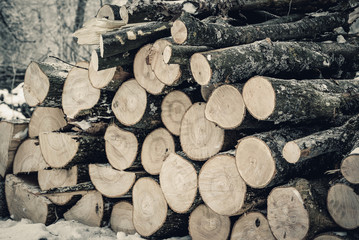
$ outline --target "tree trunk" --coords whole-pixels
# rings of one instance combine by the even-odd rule
[[[343,176],[349,183],[354,184],[359,184],[359,156],[358,158],[359,150],[359,133],[356,133],[352,141],[352,147],[350,152],[345,157],[342,161],[341,163],[340,170]]]
[[[110,225],[111,229],[115,232],[123,232],[126,234],[131,235],[136,233],[135,226],[134,228],[133,221],[133,216],[132,218],[133,212],[133,205],[130,203],[126,201],[121,201],[117,203],[113,206],[113,207],[110,219]]]
[[[32,114],[29,124],[29,137],[32,138],[38,137],[40,133],[45,132],[57,131],[58,130],[66,126],[67,124],[67,120],[66,122],[65,116],[61,108],[41,107],[37,107]]]
[[[54,64],[52,63],[42,63],[33,61],[29,65],[26,70],[24,81],[24,95],[25,99],[29,106],[33,107],[40,105],[46,107],[61,107],[61,96],[64,83],[69,71],[71,67],[69,65],[61,63]]]
[[[210,240],[227,239],[229,235],[231,223],[229,217],[217,214],[208,207],[206,205],[202,204],[195,209],[191,214],[189,218],[189,234],[193,240]]]
[[[358,102],[359,96],[358,92],[359,80],[342,80],[334,81],[329,79],[293,80],[280,79],[260,76],[250,78],[243,88],[243,98],[247,108],[251,115],[257,119],[261,120],[272,121],[276,123],[289,121],[294,122],[300,122],[317,119],[322,120],[331,119],[338,115],[352,115],[359,111],[359,106]]]
[[[11,172],[16,151],[18,147],[24,139],[26,139],[28,135],[28,122],[18,122],[0,121],[0,133],[1,131],[0,138],[0,175],[4,178],[7,173]]]
[[[267,38],[267,39],[244,45],[215,50],[202,53],[196,53],[192,56],[190,61],[191,69],[195,81],[201,85],[213,84],[225,81],[229,83],[238,82],[242,82],[255,75],[268,75],[270,76],[288,73],[294,74],[307,72],[314,69],[321,70],[334,70],[345,69],[345,71],[354,71],[358,70],[359,62],[359,58],[355,53],[359,51],[359,46],[355,44],[343,43],[325,43],[303,42],[273,42]]]
[[[39,138],[40,142],[41,150],[45,160],[51,167],[55,168],[59,168],[70,167],[80,163],[99,163],[107,161],[105,151],[105,142],[102,137],[90,136],[82,135],[74,133],[68,133],[48,132],[40,134]]]

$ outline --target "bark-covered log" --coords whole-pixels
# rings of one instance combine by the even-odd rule
[[[346,71],[355,71],[359,69],[359,58],[356,53],[359,51],[359,45],[347,43],[325,43],[303,42],[272,42],[268,37],[267,39],[248,44],[226,48],[200,53],[196,53],[192,56],[190,61],[191,69],[195,81],[201,85],[213,84],[225,81],[229,83],[238,82],[242,82],[255,75],[265,75],[272,76],[282,74],[288,74],[303,73],[315,69],[322,71],[327,70],[337,71],[343,69]]]
[[[260,239],[275,240],[268,223],[267,219],[262,213],[258,212],[251,212],[244,215],[237,220],[234,225],[232,229],[231,236],[230,240],[243,239]]]
[[[136,55],[137,51],[137,49],[130,51],[114,55],[109,57],[103,58],[101,57],[100,53],[100,49],[94,49],[91,54],[90,67],[92,67],[94,71],[99,71],[115,67],[121,66],[124,70],[128,72],[132,72],[132,67],[135,55]]]
[[[5,180],[1,175],[0,178],[0,218],[4,218],[9,216],[9,212],[7,206],[5,194]]]
[[[29,137],[32,138],[38,137],[40,133],[45,132],[56,131],[66,126],[67,124],[67,120],[66,122],[65,116],[61,108],[43,107],[37,107],[32,114],[29,124]]]
[[[100,40],[100,53],[103,58],[130,51],[131,50],[136,49],[146,44],[154,41],[157,39],[169,36],[170,34],[170,28],[172,24],[169,22],[151,22],[149,23],[143,23],[136,26],[123,28],[118,30],[109,32],[101,35]]]
[[[35,172],[48,168],[49,166],[45,161],[42,155],[41,149],[40,148],[39,141],[36,139],[28,139],[21,143],[21,144],[17,150],[14,160],[13,165],[13,172],[14,174]]]
[[[133,222],[136,230],[141,236],[148,237],[150,236],[157,239],[161,238],[187,235],[188,215],[178,214],[170,210],[167,205],[166,200],[158,183],[152,178],[144,177],[146,178],[140,178],[135,184],[132,191],[133,203]]]
[[[0,121],[0,133],[1,131],[0,138],[0,175],[4,178],[6,174],[10,172],[13,166],[13,163],[16,151],[18,147],[24,139],[26,139],[28,135],[28,122],[20,122]]]
[[[346,180],[352,184],[359,184],[359,133],[356,133],[352,141],[352,146],[351,150],[344,158],[341,163],[340,170],[343,176]]]
[[[30,181],[17,177],[11,174],[7,174],[5,181],[5,187],[6,199],[9,212],[13,219],[19,221],[23,218],[29,219],[35,223],[40,223],[48,225],[54,222],[57,218],[57,214],[55,205],[48,199],[43,196],[39,196],[40,189],[35,184]]]
[[[126,126],[137,128],[152,129],[158,126],[161,122],[160,117],[160,105],[162,100],[162,96],[154,96],[147,93],[146,90],[141,87],[135,79],[131,79],[122,84],[116,93],[113,99],[112,104],[112,110],[118,121],[122,124]]]
[[[208,207],[203,204],[197,207],[191,214],[189,218],[189,234],[193,240],[210,240],[227,239],[229,235],[230,231],[231,224],[229,216],[224,216],[216,213]]]
[[[129,235],[131,234],[135,234],[136,232],[135,228],[133,224],[132,216],[133,214],[133,205],[130,203],[126,201],[120,201],[113,206],[110,219],[110,226],[113,231],[118,232],[123,232]]]
[[[267,210],[268,214],[267,218],[273,234],[278,240],[291,239],[312,239],[316,234],[337,226],[330,217],[324,205],[322,205],[324,195],[326,194],[326,189],[317,183],[309,182],[304,179],[297,179],[283,186],[274,188],[268,196]]]
[[[41,150],[45,160],[51,167],[55,168],[59,168],[70,167],[80,163],[99,163],[107,161],[105,151],[105,142],[102,137],[82,135],[81,134],[73,133],[45,132],[47,133],[41,133],[39,137]]]
[[[116,5],[106,4],[99,9],[97,13],[96,18],[100,19],[117,20],[123,20],[127,25],[128,19],[128,13],[126,7],[122,6],[122,7]]]
[[[247,108],[251,115],[257,119],[261,120],[272,121],[276,123],[289,121],[294,122],[300,122],[317,119],[325,121],[339,115],[352,115],[359,111],[359,95],[357,90],[359,86],[359,81],[355,79],[343,80],[339,80],[335,81],[330,79],[292,80],[274,78],[259,76],[255,76],[248,80],[243,88],[243,98]]]
[[[169,64],[175,64],[184,65],[188,66],[190,62],[189,60],[191,56],[195,53],[199,52],[203,52],[212,50],[212,48],[211,47],[203,46],[194,46],[178,45],[173,44],[166,46],[163,50],[163,59],[164,63]]]
[[[35,106],[40,105],[46,107],[61,107],[61,96],[64,83],[67,76],[71,68],[69,65],[62,63],[52,64],[54,63],[42,63],[33,61],[29,65],[26,70],[24,81],[24,95],[25,99],[29,106]]]
[[[312,38],[325,32],[331,31],[335,28],[342,26],[347,23],[348,13],[326,13],[315,17],[309,16],[295,22],[283,23],[278,24],[258,25],[252,26],[252,25],[236,27],[230,26],[224,26],[217,24],[205,23],[198,20],[188,14],[183,13],[180,18],[175,21],[171,29],[171,34],[175,42],[179,44],[195,45],[199,46],[203,45],[212,47],[219,48],[251,43],[258,40],[269,38],[274,41],[281,40],[287,40],[308,38]]]

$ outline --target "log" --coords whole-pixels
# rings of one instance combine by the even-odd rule
[[[89,136],[72,133],[46,132],[48,133],[41,133],[39,137],[40,143],[41,151],[46,162],[53,168],[59,168],[70,167],[80,163],[99,163],[107,161],[105,151],[105,144],[104,139],[94,136]]]
[[[163,59],[164,63],[169,64],[189,65],[190,61],[189,60],[191,56],[195,53],[199,52],[203,52],[212,50],[213,48],[205,46],[193,46],[179,45],[171,44],[166,46],[163,50]]]
[[[273,41],[312,38],[323,33],[331,31],[336,28],[346,24],[348,17],[348,13],[327,13],[316,16],[308,16],[294,22],[275,24],[251,25],[235,27],[231,26],[225,26],[217,24],[206,23],[198,20],[189,14],[183,13],[180,18],[175,21],[171,29],[171,34],[174,40],[177,44],[181,44],[203,46],[201,45],[217,48],[221,48],[238,45],[251,43],[262,39],[269,38]]]
[[[9,212],[7,206],[5,194],[5,180],[1,175],[0,178],[0,218],[5,218],[9,216]]]
[[[106,19],[114,21],[115,20],[121,20],[125,22],[127,25],[128,19],[128,13],[126,7],[122,6],[121,7],[116,5],[106,4],[99,9],[97,13],[96,18],[101,19]]]
[[[158,97],[147,94],[146,90],[139,85],[135,79],[131,79],[122,84],[116,93],[113,99],[112,104],[112,110],[117,119],[121,124],[132,127],[137,128],[152,129],[156,127],[160,124],[160,106],[162,99],[161,95]]]
[[[67,120],[66,122],[65,116],[61,108],[43,107],[37,107],[32,114],[29,124],[29,137],[32,138],[38,137],[40,133],[44,132],[48,132],[55,131],[59,130],[67,125]]]
[[[211,210],[210,208],[203,204],[197,207],[191,214],[189,218],[189,234],[193,240],[208,240],[227,239],[229,235],[231,223],[230,222],[230,218],[227,216],[220,215]]]
[[[0,175],[4,178],[6,174],[10,172],[12,168],[15,155],[16,151],[18,147],[21,143],[28,135],[28,122],[20,122],[0,121],[0,133],[1,131],[0,138]]]
[[[141,150],[141,162],[143,167],[149,174],[153,175],[157,175],[160,173],[163,163],[170,153],[174,153],[176,149],[175,142],[171,134],[164,128],[158,128],[153,131],[147,135],[143,142]]]
[[[243,87],[243,99],[250,114],[256,119],[270,121],[277,123],[289,121],[294,122],[298,122],[318,119],[324,121],[332,118],[338,115],[352,115],[359,111],[358,100],[358,94],[356,90],[359,85],[359,81],[354,79],[350,80],[341,80],[335,81],[328,79],[294,80],[282,79],[259,76],[256,76],[249,79]]]
[[[136,49],[146,44],[154,41],[157,39],[169,36],[170,32],[171,22],[150,22],[148,23],[143,23],[139,25],[131,27],[121,29],[109,32],[101,35],[100,40],[100,53],[103,58],[130,51],[131,50]]]
[[[354,184],[359,184],[359,160],[358,156],[359,150],[359,134],[356,134],[353,138],[353,146],[350,152],[344,158],[341,163],[340,169],[341,173],[343,176],[349,183]]]
[[[132,72],[132,67],[135,55],[137,53],[137,49],[135,50],[130,51],[114,55],[109,57],[103,58],[100,55],[100,49],[96,49],[92,51],[91,56],[90,63],[90,67],[92,67],[94,71],[99,71],[120,66],[126,71],[128,72]]]
[[[269,226],[267,218],[261,213],[259,212],[252,212],[245,214],[238,219],[235,223],[232,229],[231,236],[230,240],[241,239],[262,239],[275,240],[275,239],[273,235]]]
[[[325,206],[320,205],[322,198],[320,191],[323,187],[303,179],[297,179],[284,186],[277,187],[272,190],[268,197],[267,216],[269,224],[273,234],[278,240],[283,239],[312,239],[316,234],[332,228],[336,226],[330,217],[325,207]]]
[[[90,180],[87,182],[79,183],[77,184],[72,186],[58,187],[47,190],[42,191],[38,193],[38,195],[42,195],[47,197],[52,196],[65,196],[72,195],[70,196],[79,195],[86,195],[87,193],[96,192],[95,187]]]
[[[7,174],[5,181],[5,191],[7,204],[10,214],[14,220],[19,221],[23,218],[29,219],[35,223],[41,223],[47,225],[51,224],[57,219],[57,215],[55,206],[50,200],[43,196],[39,196],[38,194],[40,190],[35,184],[27,180],[19,178],[11,174]]]
[[[23,142],[20,145],[16,153],[13,164],[13,174],[24,173],[37,172],[44,169],[48,168],[49,166],[45,161],[42,155],[41,149],[40,148],[39,141],[36,139],[28,139]]]
[[[32,107],[40,105],[46,107],[61,107],[61,96],[64,83],[70,69],[69,65],[62,63],[46,63],[36,62],[32,61],[28,66],[25,73],[24,84],[24,97],[28,105]]]
[[[136,232],[135,228],[134,227],[132,218],[133,212],[133,205],[130,203],[126,201],[120,201],[113,206],[110,219],[110,226],[113,231],[118,232],[123,232],[129,235],[135,234]]]
[[[352,234],[345,232],[341,232],[337,231],[339,232],[332,232],[324,233],[320,234],[313,239],[316,240],[353,240],[357,238],[359,236],[353,236],[356,234]]]
[[[159,176],[160,181],[160,185],[165,198],[169,206],[174,212],[179,213],[187,213],[193,210],[193,209],[199,203],[194,203],[197,195],[197,171],[191,162],[186,159],[175,153],[170,153],[163,163]]]
[[[321,71],[328,70],[338,71],[341,68],[347,71],[357,71],[359,58],[354,54],[359,51],[359,47],[357,44],[341,43],[287,42],[272,42],[269,38],[249,44],[215,50],[202,53],[196,53],[192,56],[190,61],[191,71],[195,81],[201,85],[213,84],[226,81],[227,83],[242,82],[255,75],[266,75],[270,76],[282,74],[304,73],[314,69]]]
[[[133,223],[136,230],[140,235],[146,237],[161,238],[179,236],[183,236],[187,234],[186,230],[188,223],[188,216],[175,213],[168,209],[168,207],[165,198],[159,185],[156,181],[151,178],[146,177],[144,178],[140,178],[135,184],[132,191],[133,207]]]

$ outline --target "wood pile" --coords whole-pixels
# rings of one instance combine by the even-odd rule
[[[80,44],[96,44],[89,60],[72,64],[31,62],[26,71],[24,82],[24,95],[28,104],[36,109],[28,123],[4,122],[0,123],[0,186],[0,211],[5,213],[4,196],[12,219],[28,218],[35,222],[50,224],[62,217],[92,226],[110,226],[113,230],[155,239],[188,235],[196,239],[358,239],[354,230],[359,228],[359,81],[353,77],[359,69],[359,38],[345,32],[353,18],[352,12],[358,4],[351,1],[322,0],[318,1],[214,1],[128,1],[124,6],[104,5],[95,18],[76,33]]]

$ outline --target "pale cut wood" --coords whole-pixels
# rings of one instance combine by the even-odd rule
[[[24,139],[26,139],[28,135],[28,122],[23,122],[15,123],[17,122],[0,121],[0,133],[1,131],[0,138],[0,175],[5,178],[6,173],[10,172],[13,166],[13,163],[16,151],[18,147]]]
[[[74,220],[89,226],[97,227],[101,226],[104,215],[104,204],[102,195],[98,191],[94,191],[86,194],[70,209],[64,213],[65,220]]]
[[[170,208],[174,211],[178,213],[185,213],[189,211],[193,205],[197,194],[197,172],[191,162],[185,159],[179,155],[174,153],[170,153],[163,163],[161,170],[159,175],[161,188],[163,193]]]
[[[240,211],[244,203],[246,192],[246,185],[239,173],[236,167],[236,162],[234,156],[223,154],[218,154],[207,161],[202,167],[199,174],[198,179],[199,192],[204,202],[214,211],[219,214],[229,216],[237,215],[241,213]]]
[[[213,123],[209,121],[205,118],[205,111],[206,103],[199,102],[192,105],[186,112],[182,119],[180,131],[180,138],[181,146],[186,155],[193,160],[202,161],[206,160],[217,153],[221,150],[224,143],[224,130],[220,128]]]
[[[176,90],[167,94],[164,98],[161,105],[161,119],[166,128],[174,135],[178,136],[180,135],[180,131],[181,121],[185,113],[192,104],[192,102],[190,98],[183,92],[178,90]]]
[[[14,174],[23,173],[35,172],[48,168],[49,166],[45,161],[42,155],[41,149],[40,148],[39,141],[36,139],[27,139],[20,145],[17,151],[14,159],[13,168],[13,172]]]
[[[131,203],[124,201],[120,201],[113,206],[111,215],[110,220],[110,226],[113,231],[118,232],[123,232],[129,235],[135,234],[136,232],[132,219],[133,211],[133,206]]]
[[[245,117],[246,112],[246,108],[242,97],[241,92],[243,85],[239,84],[240,85],[223,85],[215,89],[211,94],[207,102],[205,111],[205,115],[208,120],[214,122],[219,126],[224,129],[233,129],[237,127],[241,124]]]
[[[11,174],[7,174],[5,181],[5,191],[7,204],[10,214],[14,220],[19,221],[23,218],[29,219],[35,223],[41,223],[46,225],[50,224],[56,220],[56,211],[55,206],[50,200],[43,196],[39,196],[40,189],[35,184]]]
[[[163,162],[167,157],[171,153],[175,153],[175,145],[174,140],[171,134],[164,128],[158,128],[147,135],[142,145],[141,154],[141,162],[144,169],[149,173],[153,175],[157,175],[160,173]]]
[[[227,216],[220,215],[216,213],[208,207],[203,204],[197,207],[191,214],[189,218],[189,234],[193,240],[210,240],[227,239],[229,235],[231,223],[230,222],[230,218]]]
[[[66,122],[65,116],[61,108],[43,107],[37,107],[32,114],[29,124],[29,137],[32,138],[38,137],[40,133],[45,132],[49,132],[58,130],[66,126],[67,124],[67,120]]]
[[[113,168],[108,164],[89,164],[89,174],[92,182],[98,191],[103,195],[110,198],[118,198],[129,192],[135,182],[136,178],[136,172],[130,172],[120,171]]]
[[[245,214],[236,221],[232,229],[231,240],[241,240],[258,239],[275,240],[270,228],[268,222],[266,218],[262,213],[258,212],[250,212]]]

